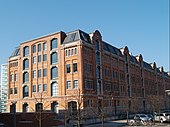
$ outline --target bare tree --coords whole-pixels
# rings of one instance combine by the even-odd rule
[[[156,112],[154,111],[159,112],[160,112],[161,104],[161,100],[163,99],[159,96],[155,95],[148,95],[147,98],[148,103],[152,112]]]
[[[95,117],[96,115],[99,119],[100,118],[102,126],[103,127],[104,127],[104,123],[105,113],[107,111],[106,107],[109,105],[112,106],[112,100],[113,100],[112,96],[111,96],[107,98],[101,97],[99,97],[97,101],[97,105],[96,105],[98,109],[97,113],[95,109],[94,111],[94,107],[91,108],[91,111],[94,115],[95,113]]]
[[[47,102],[46,97],[45,99],[46,95],[43,93],[45,92],[41,92],[37,94],[35,95],[37,96],[33,95],[33,99],[34,98],[36,104],[35,107],[36,108],[30,107],[32,110],[33,111],[35,112],[35,118],[38,122],[38,127],[42,127],[42,121],[48,118],[49,114],[47,114],[45,113],[47,108],[51,105],[48,103]]]
[[[61,96],[60,101],[62,103],[59,103],[60,105],[64,110],[64,123],[65,127],[67,127],[67,123],[69,119],[68,106],[68,97],[66,96],[62,97]],[[63,104],[63,102],[64,102],[64,103]]]
[[[78,88],[75,92],[71,97],[71,98],[76,100],[77,102],[77,111],[76,116],[72,116],[77,118],[77,123],[78,127],[80,127],[81,123],[81,119],[83,118],[82,112],[83,112],[82,106],[83,102],[83,98],[81,93],[83,92]]]
[[[67,123],[70,118],[72,120],[77,119],[77,123],[78,127],[80,127],[81,123],[81,120],[83,117],[82,111],[83,112],[82,106],[83,102],[83,98],[81,92],[81,90],[79,88],[75,90],[74,91],[72,95],[64,95],[66,96],[59,98],[61,99],[60,102],[61,102],[60,105],[63,109],[64,107],[64,115],[65,127],[67,127]],[[64,100],[64,104],[63,102]],[[72,103],[73,102],[75,103]]]

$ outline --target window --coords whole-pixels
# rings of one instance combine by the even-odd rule
[[[106,77],[110,77],[110,74],[111,72],[109,68],[105,68],[104,71],[105,71],[105,75]]]
[[[58,113],[58,103],[57,102],[53,102],[52,104],[51,102],[51,111],[57,113]]]
[[[70,64],[67,64],[66,67],[66,73],[70,73],[71,71]]]
[[[23,83],[27,83],[28,81],[28,72],[24,72],[23,75]]]
[[[33,70],[33,78],[36,78],[36,70]]]
[[[25,103],[23,105],[23,112],[28,112],[28,105],[29,104]]]
[[[105,86],[106,91],[111,91],[111,84],[110,83],[106,83]]]
[[[54,64],[58,62],[58,54],[59,53],[55,52],[51,54],[51,64]]]
[[[39,69],[38,72],[38,78],[42,77],[41,76],[41,69]]]
[[[51,42],[51,50],[57,48],[58,48],[58,39],[56,38],[54,39],[52,39]]]
[[[17,87],[15,87],[14,90],[14,94],[17,94]]]
[[[43,91],[47,91],[47,84],[43,84]]]
[[[115,79],[115,71],[113,69],[112,74],[113,79]]]
[[[33,58],[33,62],[35,65],[36,61],[36,56],[34,56]]]
[[[77,63],[73,63],[73,72],[77,72]]]
[[[38,62],[41,62],[41,55],[38,55]]]
[[[88,70],[90,74],[91,72],[92,74],[93,70],[92,64],[88,64]]]
[[[99,42],[97,40],[95,44],[95,49],[98,50],[99,50]]]
[[[10,94],[13,94],[13,88],[10,88]]]
[[[37,52],[36,51],[36,45],[34,45],[33,48],[33,53]]]
[[[51,67],[51,79],[59,78],[58,77],[58,68],[57,67],[53,67],[52,69]]]
[[[74,52],[76,56],[77,53],[77,48],[73,49],[76,50]]]
[[[16,107],[16,103],[12,103],[10,106],[10,113],[14,113],[16,110],[15,111]]]
[[[71,81],[67,81],[66,84],[66,89],[71,89]]]
[[[29,68],[29,60],[28,59],[24,59],[23,64],[23,68],[24,70]]]
[[[43,61],[47,61],[47,54],[44,54],[43,57]]]
[[[119,85],[115,83],[113,84],[112,85],[113,91],[118,92],[119,90]]]
[[[68,102],[68,112],[70,116],[74,116],[77,115],[77,102],[75,101],[70,101],[72,102]]]
[[[116,70],[115,75],[117,81],[119,78],[119,74]]]
[[[23,55],[24,57],[29,55],[29,48],[30,47],[26,46],[23,48],[24,52],[23,50]]]
[[[85,80],[85,89],[89,90],[93,90],[94,89],[93,80]]]
[[[42,85],[40,83],[38,86],[37,92],[42,92]]]
[[[128,86],[128,95],[130,98],[131,95],[130,86]]]
[[[70,50],[68,50],[68,56],[70,56]]]
[[[65,53],[67,57],[68,55],[68,50],[65,50]]]
[[[10,82],[14,81],[13,80],[13,74],[10,74]]]
[[[71,55],[74,55],[74,49],[71,49]]]
[[[100,65],[100,54],[97,50],[96,57],[96,64]]]
[[[47,68],[43,69],[43,77],[46,77],[47,75],[47,69],[45,69]]]
[[[14,74],[14,81],[18,81],[18,74]]]
[[[87,100],[87,105],[88,107],[92,107],[93,105],[93,101],[91,100]]]
[[[41,44],[38,44],[38,52],[42,51],[41,50]]]
[[[47,43],[43,43],[43,50],[47,50]]]
[[[100,66],[97,66],[96,71],[96,77],[100,79],[101,77]]]
[[[36,92],[36,85],[31,86],[33,87],[32,92]]]
[[[51,84],[51,95],[53,96],[57,96],[58,94],[58,84],[59,83],[55,82]]]
[[[78,88],[78,80],[74,80],[73,83],[73,88]]]
[[[26,97],[30,96],[29,95],[29,91],[28,86],[24,86],[23,89],[23,98]]]
[[[91,63],[84,63],[84,73],[86,73],[88,75],[92,75],[93,73],[93,67]]]
[[[108,106],[111,107],[112,105],[112,100],[108,100]]]
[[[43,109],[43,104],[41,103],[37,103],[35,106],[36,112],[42,111]]]

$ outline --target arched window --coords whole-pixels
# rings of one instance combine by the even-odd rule
[[[29,91],[28,86],[24,86],[23,89],[23,98],[26,97],[30,96],[29,95]]]
[[[99,42],[97,41],[96,40],[95,45],[96,50],[99,50]]]
[[[23,70],[30,68],[29,67],[29,60],[28,59],[24,59],[23,64]]]
[[[51,40],[51,50],[57,48],[58,48],[58,40],[59,39],[55,38]]]
[[[58,113],[58,103],[57,102],[53,102],[52,104],[51,102],[51,111],[57,113]]]
[[[35,106],[36,112],[42,111],[43,109],[43,104],[41,103],[37,103]]]
[[[23,105],[23,112],[28,112],[28,105],[29,104],[25,103]]]
[[[53,67],[52,69],[51,67],[51,79],[55,79],[58,78],[58,68],[57,67]]]
[[[97,50],[96,55],[96,64],[98,64],[99,66],[100,62],[100,54]]]
[[[23,83],[27,83],[28,81],[28,72],[24,72],[23,75]]]
[[[26,45],[23,49],[23,55],[24,57],[29,55],[29,47],[27,46]]]
[[[68,102],[68,109],[69,115],[74,116],[77,114],[77,102],[75,101],[70,101],[72,102]]]
[[[16,112],[16,102],[13,103],[12,101],[12,104],[10,106],[10,113],[12,113]]]
[[[59,83],[55,82],[51,84],[51,96],[57,96],[58,94],[58,84]]]
[[[58,62],[58,54],[59,53],[55,52],[51,54],[51,64],[54,64]]]

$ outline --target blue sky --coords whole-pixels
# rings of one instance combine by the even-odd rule
[[[169,0],[86,0],[82,1],[78,0],[19,0],[12,1],[6,0],[1,0],[0,5],[0,64],[6,63],[8,58],[16,47],[21,43],[25,41],[33,39],[37,37],[41,36],[55,32],[62,31],[67,32],[75,30],[80,29],[88,33],[95,31],[96,29],[100,31],[102,35],[103,40],[113,45],[118,48],[123,48],[121,47],[127,46],[134,56],[142,54],[145,61],[149,63],[156,62],[157,67],[163,66],[165,71],[170,71],[169,40]]]

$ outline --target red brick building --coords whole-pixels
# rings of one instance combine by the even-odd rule
[[[41,109],[59,113],[63,110],[69,109],[69,112],[75,112],[79,108],[84,111],[83,116],[90,117],[96,115],[96,112],[101,112],[101,107],[107,117],[108,116],[116,114],[121,114],[127,111],[135,112],[142,111],[154,111],[151,101],[158,104],[157,98],[159,101],[159,108],[170,108],[170,102],[164,90],[170,89],[170,75],[164,71],[163,67],[158,68],[155,62],[150,64],[143,60],[143,55],[134,56],[130,54],[127,46],[123,48],[117,48],[104,41],[99,31],[88,34],[80,30],[77,30],[69,33],[59,32],[41,37],[21,43],[15,50],[9,58],[8,65],[9,63],[8,75],[8,94],[7,111],[11,111],[15,101],[16,105],[16,112],[33,112]]]

